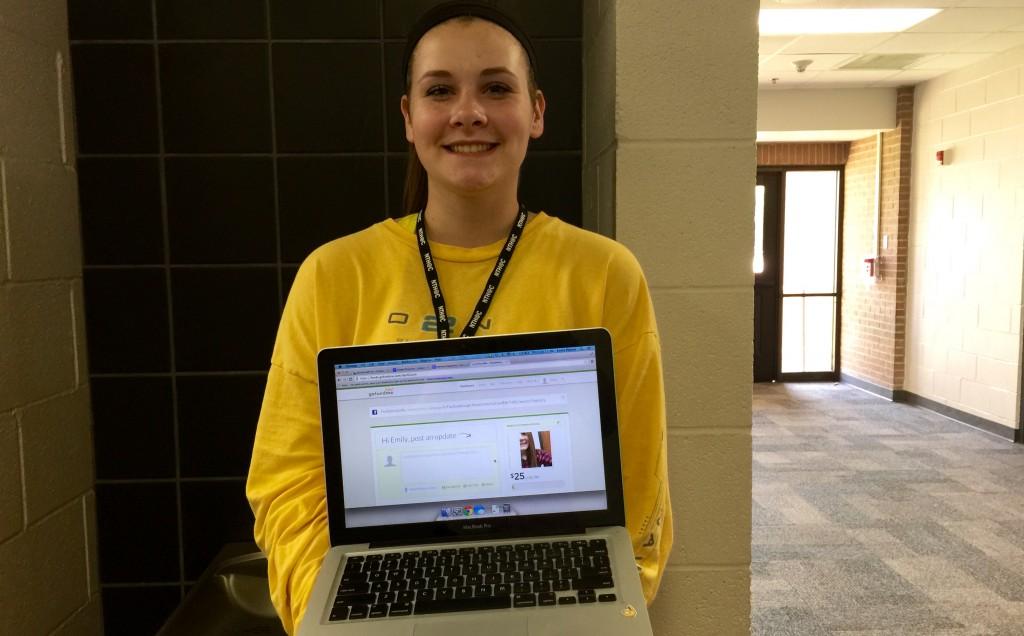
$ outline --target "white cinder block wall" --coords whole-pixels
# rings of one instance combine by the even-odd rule
[[[65,0],[42,0],[30,2],[0,2],[0,634],[58,634],[65,636],[103,633],[96,546],[93,453],[85,355],[80,235],[78,229],[77,192]]]
[[[751,420],[753,199],[756,169],[755,142],[758,1],[721,2],[701,0],[602,0],[585,4],[584,31],[585,107],[584,218],[604,232],[613,219],[615,235],[637,255],[646,273],[654,298],[663,345],[669,426],[668,457],[675,529],[675,547],[658,596],[651,610],[656,634],[749,635],[751,471]]]
[[[907,336],[905,388],[911,392],[1010,427],[1018,427],[1022,267],[1024,263],[1024,81],[1024,48],[1019,48],[917,86],[915,97]],[[944,149],[947,165],[937,166],[935,152]]]

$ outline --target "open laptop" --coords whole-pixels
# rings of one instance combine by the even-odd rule
[[[603,328],[332,348],[319,352],[318,367],[331,546],[314,586],[299,634],[480,634],[488,636],[574,633],[627,635],[652,633],[625,521],[610,335]]]

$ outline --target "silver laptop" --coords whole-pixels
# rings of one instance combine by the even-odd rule
[[[331,546],[314,586],[299,634],[445,634],[613,634],[617,636],[652,633],[625,521],[610,335],[603,328],[565,331],[332,348],[319,352],[318,367]]]

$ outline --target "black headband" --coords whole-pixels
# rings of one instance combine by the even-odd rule
[[[537,69],[536,56],[529,36],[509,17],[494,7],[489,5],[471,2],[446,2],[432,8],[422,15],[408,34],[403,61],[403,80],[409,81],[409,64],[416,45],[427,32],[439,24],[458,17],[469,16],[489,21],[501,27],[517,39],[527,54],[531,68],[535,75]]]

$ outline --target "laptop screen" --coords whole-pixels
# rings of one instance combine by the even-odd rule
[[[595,348],[591,345],[333,364],[345,524],[346,528],[491,519],[555,513],[605,510],[608,506]]]

